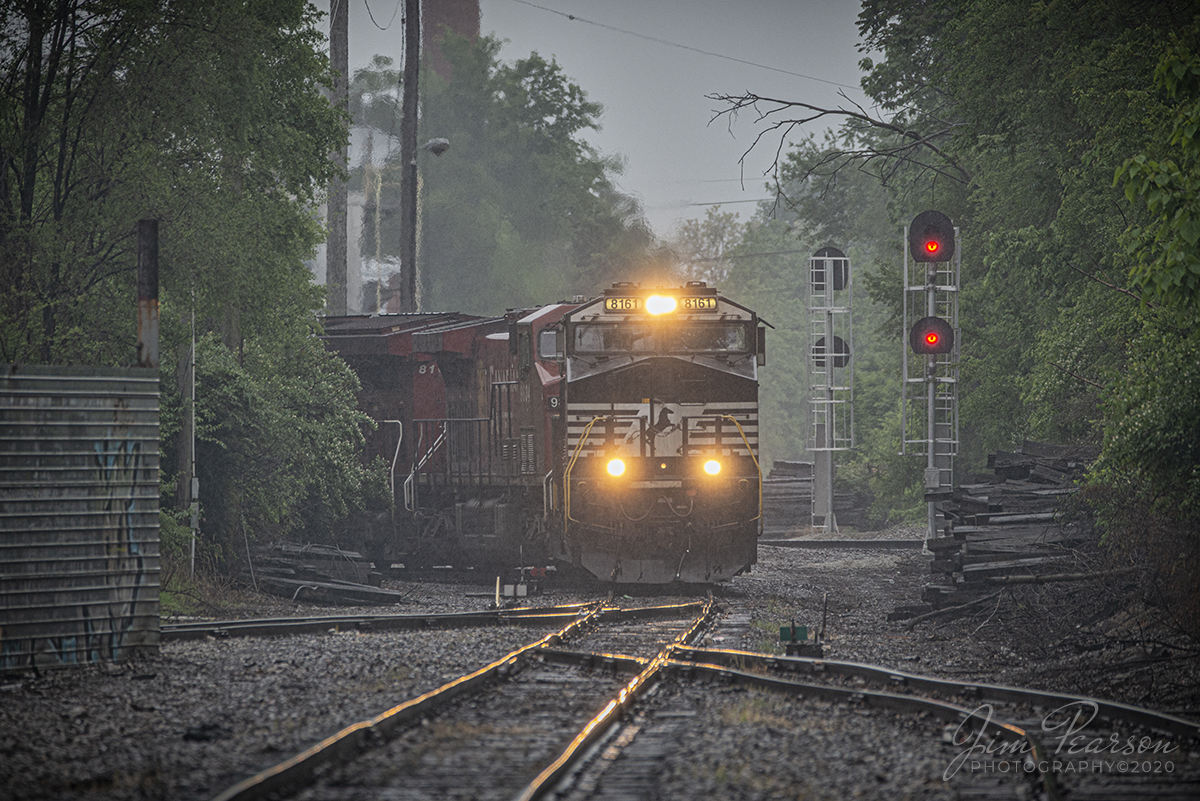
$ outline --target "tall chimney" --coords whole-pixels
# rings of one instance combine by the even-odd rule
[[[159,368],[159,305],[158,220],[144,219],[137,222],[138,316],[138,331],[137,354],[139,367],[155,369]]]

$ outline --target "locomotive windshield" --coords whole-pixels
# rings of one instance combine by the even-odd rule
[[[574,328],[573,349],[576,354],[648,353],[656,352],[717,353],[745,352],[750,350],[750,328],[745,322],[713,322],[685,323],[670,326],[617,322],[577,323]]]

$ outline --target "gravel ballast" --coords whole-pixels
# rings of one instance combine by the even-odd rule
[[[495,660],[549,630],[526,627],[359,633],[166,642],[157,658],[138,658],[129,663],[31,674],[0,674],[0,799],[204,799],[346,727]],[[892,608],[918,602],[930,559],[918,551],[800,550],[763,546],[755,571],[715,590],[726,624],[708,637],[708,646],[779,652],[778,627],[791,623],[826,628],[825,657],[886,665],[904,671],[1106,697],[1200,718],[1200,669],[1186,645],[1137,647],[1117,633],[1128,610],[1099,620],[1082,587],[1037,588],[960,618],[932,620],[912,627],[885,619]],[[758,763],[742,751],[760,749],[757,760],[794,762],[800,743],[846,731],[872,757],[846,757],[845,767],[827,769],[842,798],[892,785],[920,797],[944,797],[941,784],[929,785],[930,767],[941,758],[938,725],[899,724],[894,736],[861,733],[861,715],[795,701],[786,716],[763,693],[737,694],[733,708],[749,710],[740,719],[694,690],[690,702],[715,728],[690,727],[667,764],[666,778],[721,797],[721,788]],[[388,585],[408,592],[413,603],[364,613],[481,610],[488,606],[481,584],[425,583]],[[341,614],[355,610],[320,608],[251,594],[249,604],[225,616]],[[690,600],[680,595],[650,596],[635,587],[614,599],[627,606]],[[550,588],[533,602],[546,605],[588,600],[583,590]],[[691,768],[707,753],[726,754],[723,764],[706,763],[702,777]],[[771,779],[761,778],[756,797],[773,798]],[[779,728],[781,719],[791,721],[764,742],[757,731]],[[795,708],[828,724],[796,721]],[[1033,617],[1045,614],[1053,623],[1038,630]],[[1075,641],[1061,636],[1059,630],[1084,632]]]

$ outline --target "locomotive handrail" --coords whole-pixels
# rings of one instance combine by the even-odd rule
[[[419,460],[414,462],[411,470],[403,486],[406,512],[416,512],[416,491],[415,476],[433,456],[444,442],[447,434],[447,427],[443,426],[440,434],[428,450]],[[424,427],[418,426],[418,437],[414,452],[419,452],[424,432]],[[413,420],[414,424],[426,422],[445,422],[434,420]]]
[[[396,446],[389,473],[389,477],[391,500],[392,513],[394,522],[395,496],[395,472],[403,439],[403,422],[399,420],[384,420],[383,423],[394,423],[398,425],[399,429]]]
[[[412,422],[417,428],[419,443],[429,439],[435,440],[426,448],[419,444],[415,454],[410,479],[417,484],[446,482],[454,484],[472,483],[482,485],[492,483],[498,478],[511,480],[528,471],[518,448],[526,436],[523,429],[506,432],[498,429],[494,417],[415,418]]]
[[[594,424],[602,420],[612,417],[612,415],[596,416],[588,423],[581,435],[571,459],[564,473],[564,526],[570,522],[581,522],[570,517],[570,474]]]
[[[761,467],[740,424],[733,415],[720,415],[720,417],[733,422],[745,444],[758,473],[758,514],[751,522],[755,520],[760,522],[759,530],[760,536],[762,532],[763,488],[763,480]]]
[[[542,481],[543,487],[543,521],[548,523],[554,506],[553,487],[553,479],[554,471],[547,472]]]

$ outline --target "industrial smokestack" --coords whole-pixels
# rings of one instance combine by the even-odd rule
[[[159,271],[158,256],[158,221],[151,219],[138,220],[137,229],[138,308],[138,332],[137,355],[139,367],[155,369],[159,368],[159,325],[158,282]]]

